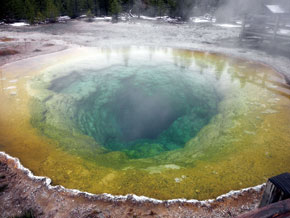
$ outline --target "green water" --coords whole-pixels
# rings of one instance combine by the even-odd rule
[[[11,103],[11,99],[3,95],[3,102],[10,108],[0,107],[2,114],[8,113],[7,123],[3,122],[1,140],[8,140],[7,134],[12,133],[10,145],[3,149],[18,157],[37,174],[51,177],[54,183],[94,193],[126,194],[130,193],[163,199],[178,198],[192,198],[203,199],[210,198],[234,189],[244,188],[262,183],[270,176],[289,170],[289,115],[290,93],[282,77],[270,68],[248,61],[212,54],[183,50],[134,47],[123,49],[95,49],[85,48],[74,51],[69,58],[65,59],[66,55],[57,56],[50,67],[41,70],[22,82],[28,90],[27,102],[20,100],[22,111],[12,113],[20,102]],[[29,125],[24,122],[22,117],[14,118],[27,113],[25,105],[29,105]],[[22,146],[22,141],[28,141],[28,146]],[[32,159],[31,152],[38,152]],[[9,125],[14,119],[16,124]]]
[[[89,71],[78,71],[51,81],[49,89],[58,94],[77,94],[72,104],[68,104],[60,110],[66,111],[69,107],[72,112],[70,118],[78,130],[87,135],[92,137],[106,149],[114,151],[123,151],[132,158],[141,158],[153,156],[166,151],[182,148],[189,139],[195,136],[200,129],[209,122],[212,116],[216,114],[219,97],[214,87],[199,74],[194,74],[190,71],[176,66],[172,64],[162,65],[156,65],[153,60],[149,65],[134,65],[130,66],[118,65],[99,70],[95,70],[93,65]],[[95,87],[94,91],[86,95],[87,91],[91,87]],[[66,123],[66,118],[61,120]]]
[[[33,125],[41,129],[42,133],[50,137],[55,138],[55,131],[48,130],[53,126],[63,131],[82,134],[93,137],[96,143],[90,142],[92,148],[97,149],[103,148],[101,152],[122,151],[130,158],[141,158],[152,157],[166,151],[183,148],[185,144],[199,132],[201,128],[208,124],[212,117],[217,114],[218,104],[223,95],[215,87],[215,81],[208,75],[204,75],[199,68],[187,68],[168,61],[163,62],[151,60],[145,64],[137,60],[129,63],[117,63],[109,66],[101,67],[97,64],[88,63],[84,69],[81,62],[79,70],[77,64],[71,66],[74,70],[65,70],[50,78],[49,82],[40,84],[50,94],[44,98],[42,102],[34,103],[32,108],[42,108],[39,112],[34,114]],[[93,151],[89,148],[84,152],[90,155]],[[82,151],[83,146],[80,145]]]

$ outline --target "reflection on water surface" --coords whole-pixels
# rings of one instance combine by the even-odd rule
[[[289,126],[290,92],[282,77],[271,69],[263,65],[220,55],[183,50],[137,47],[113,49],[74,49],[34,58],[4,66],[1,70],[1,77],[0,136],[0,149],[14,156],[19,157],[23,164],[36,174],[51,177],[54,183],[94,193],[126,194],[131,193],[162,199],[178,198],[199,199],[211,198],[229,191],[259,184],[265,181],[267,177],[289,170],[290,153]]]

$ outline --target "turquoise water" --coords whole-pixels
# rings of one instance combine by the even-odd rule
[[[222,55],[166,48],[131,47],[110,49],[94,48],[77,48],[14,63],[6,66],[3,72],[5,73],[4,89],[0,96],[2,103],[0,109],[0,149],[17,158],[36,175],[47,176],[56,184],[93,193],[108,193],[118,195],[125,195],[131,193],[162,199],[184,198],[191,199],[208,199],[235,190],[263,183],[270,177],[289,170],[290,162],[290,135],[289,131],[290,115],[290,89],[285,83],[284,78],[272,69],[264,65]]]
[[[76,70],[64,76],[52,80],[47,88],[58,95],[74,95],[78,98],[60,109],[63,114],[67,109],[72,111],[71,117],[62,119],[63,123],[68,119],[82,133],[92,137],[106,149],[110,151],[123,151],[131,158],[138,158],[151,157],[166,151],[182,148],[188,140],[195,136],[210,120],[217,112],[217,106],[221,97],[217,92],[212,84],[198,71],[194,72],[188,69],[177,66],[173,63],[161,64],[151,61],[146,64],[116,65],[99,69],[97,65],[83,70]],[[94,91],[87,91],[93,87]]]

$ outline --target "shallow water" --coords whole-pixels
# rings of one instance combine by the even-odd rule
[[[19,157],[23,164],[36,174],[51,177],[54,183],[94,193],[126,194],[131,193],[162,199],[181,198],[205,199],[214,197],[232,190],[260,184],[269,177],[289,170],[290,162],[290,125],[290,92],[282,77],[272,69],[264,65],[221,55],[183,50],[160,48],[130,47],[132,48],[98,49],[86,48],[74,49],[29,59],[7,65],[1,70],[1,82],[0,130],[0,149],[14,156]]]

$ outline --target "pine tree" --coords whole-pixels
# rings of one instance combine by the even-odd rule
[[[42,13],[46,10],[47,2],[46,0],[34,0],[35,4],[35,9],[37,12],[41,12]]]
[[[235,5],[235,12],[240,8],[236,2],[240,2],[244,0],[236,0],[2,0],[0,8],[0,19],[13,20],[27,19],[32,24],[34,20],[41,21],[45,15],[50,21],[55,21],[55,19],[59,14],[68,15],[74,19],[82,13],[86,13],[90,10],[93,15],[106,15],[111,14],[116,21],[119,13],[123,10],[126,11],[133,9],[133,13],[137,13],[139,18],[142,12],[153,16],[157,15],[161,16],[165,14],[174,17],[180,17],[184,20],[186,20],[194,13],[193,9],[197,7],[196,11],[203,14],[211,12],[215,8],[219,8],[227,5],[226,2],[230,2]],[[263,0],[255,0],[255,4],[259,2]],[[290,0],[285,0],[286,3]]]
[[[158,10],[158,14],[160,17],[164,14],[165,10],[165,4],[163,0],[158,0],[157,4]]]
[[[105,15],[107,16],[109,14],[110,10],[110,1],[108,0],[99,0],[100,9],[100,13],[101,15]]]
[[[29,23],[33,24],[35,19],[35,5],[32,3],[35,3],[30,1],[32,0],[25,0],[24,4],[25,16]]]
[[[93,6],[93,10],[92,10],[94,15],[98,16],[99,14],[99,1],[97,0],[93,0],[93,4],[94,2]]]
[[[173,17],[177,16],[176,13],[176,8],[177,2],[174,0],[168,0],[169,14],[169,16]]]
[[[79,16],[80,12],[79,10],[80,10],[79,6],[80,4],[79,0],[66,0],[67,10],[67,15],[68,15],[72,18],[77,18],[75,17]]]
[[[39,11],[38,10],[36,17],[35,16],[35,20],[37,23],[41,23],[45,21],[46,17]]]
[[[68,15],[65,7],[65,0],[54,0],[55,5],[58,10],[60,16],[61,15]]]
[[[45,12],[47,19],[48,17],[49,22],[56,22],[57,16],[59,16],[59,11],[55,4],[54,4],[53,0],[47,0],[46,10],[46,14]]]
[[[112,20],[113,22],[117,22],[118,20],[118,16],[121,10],[121,8],[120,4],[118,0],[111,0],[110,5],[110,11],[112,15]]]
[[[24,1],[22,0],[12,0],[10,1],[11,3],[11,9],[10,13],[11,18],[18,20],[21,19],[25,19],[26,17],[25,9],[24,11],[23,9],[25,8]]]
[[[91,12],[94,11],[95,5],[94,7],[95,2],[92,0],[84,0],[83,2],[83,6],[82,6],[85,11],[86,11],[90,10]]]
[[[89,9],[86,14],[87,20],[88,22],[92,22],[93,20],[94,15],[92,13],[90,9]]]

